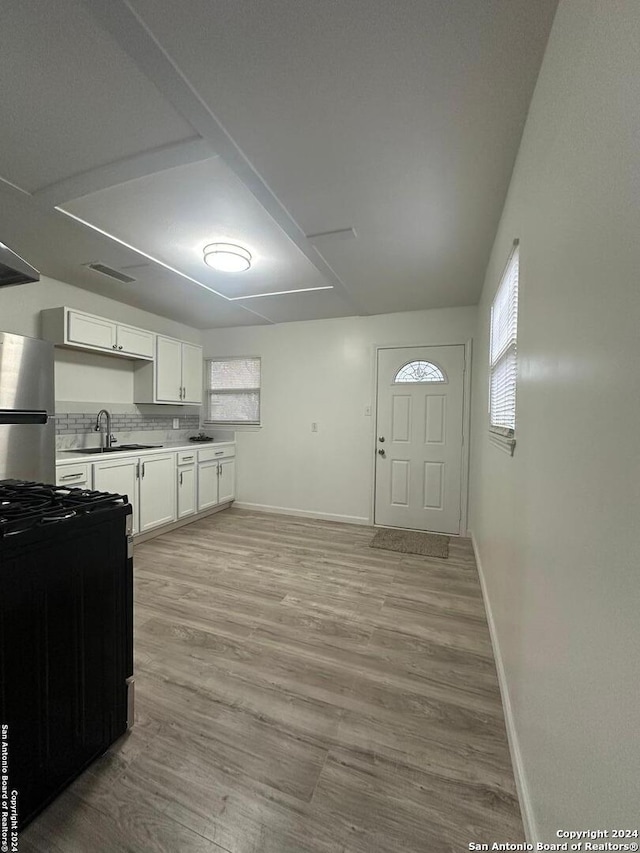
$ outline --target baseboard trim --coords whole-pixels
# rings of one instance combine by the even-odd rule
[[[473,531],[469,531],[475,556],[495,661],[505,718],[509,747],[525,834],[527,842],[531,844],[536,844],[539,838],[536,823],[534,816],[515,724],[508,686],[496,628],[477,542]]]
[[[143,543],[148,540],[180,528],[186,525],[196,522],[221,511],[227,509],[232,505],[233,501],[229,501],[220,504],[210,509],[190,515],[171,523],[157,527],[147,531],[140,533],[134,535],[134,545]]]
[[[283,507],[253,503],[234,501],[234,507],[236,508],[281,515],[285,515],[338,522],[359,525],[371,525],[370,519],[363,517],[326,513],[315,511],[309,511]]]

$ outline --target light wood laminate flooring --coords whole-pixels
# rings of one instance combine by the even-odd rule
[[[20,853],[118,853],[122,851],[164,851],[172,853],[442,853],[467,850],[470,841],[524,841],[495,667],[473,553],[469,541],[452,539],[448,561],[369,549],[374,529],[230,509],[135,547],[136,629],[136,725],[27,828],[21,838]]]

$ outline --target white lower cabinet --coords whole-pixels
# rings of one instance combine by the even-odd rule
[[[139,533],[138,494],[138,458],[124,458],[120,457],[98,462],[93,464],[93,486],[94,490],[126,495],[133,509],[133,534]]]
[[[86,464],[68,464],[56,466],[56,485],[77,488],[86,488],[89,484],[89,466]]]
[[[198,500],[197,505],[199,513],[218,504],[218,460],[207,460],[198,464]]]
[[[221,503],[235,499],[235,457],[224,458],[219,461],[218,494],[218,502]]]
[[[223,449],[208,448],[198,452],[198,511],[200,512],[224,502],[232,501],[235,497],[235,446]]]
[[[177,512],[178,520],[195,513],[197,505],[196,470],[195,464],[178,466],[177,475],[178,480],[177,487],[177,495],[178,507]]]
[[[126,495],[133,509],[133,534],[143,533],[192,516],[196,519],[200,513],[235,500],[235,444],[215,445],[199,450],[166,451],[140,456],[130,456],[116,453],[93,463],[84,462],[77,464],[66,460],[56,465],[56,483],[62,486],[89,488],[100,491]]]
[[[175,459],[175,454],[161,454],[142,457],[139,461],[140,465],[139,476],[139,529],[141,533],[176,520]]]
[[[94,463],[93,468],[93,489],[103,491],[126,494],[133,509],[133,534],[141,533],[176,520],[175,459],[175,454],[168,453],[151,455],[140,458],[120,457]]]

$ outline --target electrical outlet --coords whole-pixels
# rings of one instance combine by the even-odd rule
[[[318,431],[318,423],[316,422],[312,422],[311,427],[311,431],[315,433],[319,432]]]
[[[179,418],[173,418],[173,429],[179,429]]]

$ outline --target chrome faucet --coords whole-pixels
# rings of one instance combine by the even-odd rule
[[[101,445],[102,449],[109,449],[117,440],[111,430],[111,415],[109,411],[105,409],[102,409],[98,412],[96,420],[95,431],[99,431],[101,434]],[[101,419],[104,414],[106,417],[106,432],[102,428]]]

